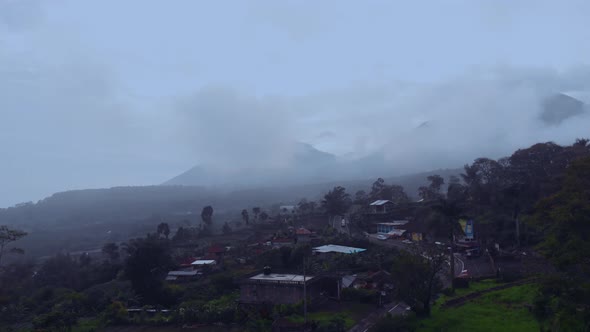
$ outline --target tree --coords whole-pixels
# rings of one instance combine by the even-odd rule
[[[426,186],[422,186],[418,188],[419,196],[426,201],[430,201],[442,197],[441,192],[441,188],[444,183],[444,179],[439,175],[432,175],[427,177],[427,179],[430,183]]]
[[[369,197],[365,191],[364,190],[360,190],[355,193],[354,204],[366,205],[369,204]]]
[[[223,235],[224,234],[228,234],[232,232],[232,230],[228,223],[226,222],[225,222],[222,228]]]
[[[252,211],[254,215],[254,221],[256,222],[258,221],[258,217],[261,211],[261,208],[259,207],[254,207],[253,206]]]
[[[168,224],[164,222],[161,222],[157,227],[157,234],[160,235],[164,235],[167,240],[170,233],[170,229]]]
[[[450,271],[450,278],[452,284],[455,276],[454,239],[459,227],[458,220],[462,212],[461,202],[452,200],[447,198],[439,198],[431,207],[438,216],[439,218],[439,226],[446,230],[449,237],[450,249],[449,255]]]
[[[212,219],[214,211],[212,207],[213,206],[207,205],[209,206],[206,206],[202,209],[201,216],[203,223],[205,224],[205,228],[209,228],[212,224]]]
[[[249,216],[248,211],[247,209],[243,209],[241,213],[242,218],[246,225],[249,225]]]
[[[378,178],[372,185],[370,195],[369,193],[369,198],[372,200],[385,199],[391,199],[389,198],[383,198],[382,193],[382,192],[385,187],[385,180],[382,178]]]
[[[1,261],[4,254],[8,252],[9,253],[23,253],[24,251],[20,248],[15,247],[7,250],[7,244],[14,242],[27,235],[27,233],[23,231],[18,230],[9,228],[7,225],[0,225],[0,264],[1,266]]]
[[[108,243],[104,245],[102,249],[102,253],[108,256],[110,261],[114,262],[118,260],[120,256],[119,250],[119,246],[115,243]]]
[[[442,284],[438,276],[442,270],[446,267],[447,262],[447,258],[446,254],[435,247],[428,247],[425,252],[418,254],[419,253],[400,252],[393,266],[392,274],[398,283],[398,296],[409,304],[413,306],[416,311],[426,314],[430,314],[430,307],[433,296],[441,290]]]
[[[124,269],[125,274],[130,281],[135,292],[143,298],[148,303],[157,303],[162,304],[160,301],[163,294],[163,287],[162,282],[163,278],[169,270],[175,266],[170,253],[170,249],[168,241],[164,241],[156,236],[148,235],[148,237],[131,240],[126,244],[125,249],[128,254]]]
[[[269,215],[264,211],[263,210],[260,214],[260,219],[263,223],[264,222],[269,218]]]
[[[561,191],[547,198],[540,200],[535,209],[534,213],[528,222],[542,235],[542,240],[539,245],[539,249],[560,268],[572,272],[576,271],[580,272],[584,271],[586,276],[590,273],[590,259],[588,255],[590,250],[590,156],[576,161],[569,167]]]
[[[310,209],[309,202],[304,198],[300,200],[300,201],[297,205],[298,212],[304,215],[309,213],[310,211]]]
[[[322,201],[322,205],[330,217],[339,216],[344,215],[352,203],[350,197],[350,195],[346,192],[344,187],[339,186],[335,187],[327,193]]]

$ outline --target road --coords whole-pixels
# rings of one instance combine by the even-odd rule
[[[409,307],[403,302],[388,303],[384,307],[374,311],[349,330],[349,332],[365,332],[369,330],[380,318],[389,313],[393,316],[404,315]]]

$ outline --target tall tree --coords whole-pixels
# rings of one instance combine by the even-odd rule
[[[223,235],[224,234],[228,234],[232,232],[232,230],[229,224],[227,223],[229,222],[225,222],[222,228]]]
[[[247,226],[248,224],[249,226],[249,216],[248,211],[247,209],[243,209],[241,213],[242,218]]]
[[[170,253],[170,249],[168,241],[164,241],[153,235],[147,235],[149,237],[132,240],[126,244],[125,249],[128,253],[128,257],[125,263],[125,274],[130,281],[134,289],[146,302],[151,304],[160,303],[159,299],[162,294],[163,287],[162,280],[167,271],[175,266]]]
[[[3,255],[8,252],[11,253],[23,253],[23,249],[14,247],[14,248],[7,249],[7,246],[11,243],[16,241],[27,235],[27,233],[23,231],[18,230],[9,228],[7,225],[0,225],[0,265]]]
[[[205,225],[206,228],[209,228],[212,224],[212,219],[214,211],[212,207],[213,206],[207,205],[209,206],[205,206],[202,210],[201,215],[202,220]]]
[[[168,224],[164,222],[161,222],[157,227],[157,234],[160,235],[164,235],[167,240],[168,238],[170,233],[170,229]]]
[[[583,275],[588,276],[590,272],[590,223],[590,156],[576,161],[569,167],[561,190],[557,193],[540,201],[537,205],[534,213],[529,222],[543,237],[538,248],[560,268],[572,272],[584,272]]]
[[[261,208],[259,207],[254,207],[253,206],[252,211],[254,215],[254,221],[256,222],[258,221],[258,217],[261,211]]]
[[[102,251],[103,254],[107,255],[107,256],[111,262],[111,263],[116,261],[120,258],[119,246],[115,243],[110,242],[112,243],[107,243],[103,246]]]
[[[335,187],[327,193],[322,201],[322,206],[326,211],[329,217],[331,222],[333,217],[337,216],[341,216],[345,214],[352,203],[350,196],[346,191],[344,187],[338,186]]]
[[[434,247],[426,247],[424,252],[417,253],[401,252],[396,256],[396,260],[393,266],[392,274],[395,278],[398,284],[397,290],[398,296],[420,312],[427,315],[430,314],[430,308],[433,296],[441,290],[442,284],[439,278],[440,272],[444,270],[447,264],[447,255]]]
[[[360,190],[355,193],[354,204],[366,205],[369,204],[369,197],[365,191],[364,190]]]

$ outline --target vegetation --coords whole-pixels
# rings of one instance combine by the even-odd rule
[[[419,321],[417,325],[417,331],[523,331],[539,331],[540,326],[528,306],[533,300],[539,290],[536,284],[528,284],[488,293],[461,306],[443,309],[439,306],[446,301],[444,297],[437,302],[430,318]]]
[[[277,318],[287,318],[293,322],[303,322],[302,304],[270,306],[260,310],[251,310],[239,305],[239,278],[266,266],[289,273],[299,273],[304,269],[311,274],[342,272],[368,276],[375,272],[386,274],[395,287],[387,289],[385,281],[369,282],[358,288],[347,288],[342,291],[342,306],[363,304],[366,314],[382,302],[382,290],[395,301],[403,301],[411,306],[412,313],[404,317],[385,317],[372,327],[371,331],[484,331],[491,330],[514,331],[573,331],[587,329],[590,323],[590,275],[588,255],[590,248],[590,150],[587,140],[578,140],[574,145],[562,147],[552,143],[540,143],[498,160],[480,158],[464,168],[462,174],[448,178],[431,173],[418,189],[419,203],[409,197],[401,185],[389,184],[381,177],[365,190],[358,190],[352,198],[343,186],[336,186],[323,196],[320,205],[302,198],[293,212],[284,213],[277,207],[256,206],[237,210],[223,222],[213,223],[213,205],[204,206],[200,213],[201,227],[192,227],[199,214],[177,221],[155,214],[148,218],[152,232],[143,237],[122,240],[107,237],[93,253],[60,253],[37,262],[24,261],[3,265],[0,274],[0,323],[12,328],[31,321],[30,328],[41,330],[88,330],[123,324],[148,325],[235,324],[249,331],[268,331]],[[453,240],[462,233],[456,221],[461,218],[472,219],[478,224],[478,239],[492,257],[525,250],[533,255],[542,254],[555,268],[553,273],[526,271],[530,274],[538,273],[536,282],[484,293],[460,305],[442,306],[445,301],[496,286],[495,280],[472,283],[469,289],[442,289],[445,279],[454,279]],[[398,250],[370,242],[363,235],[374,223],[367,210],[369,202],[377,199],[394,201],[396,210],[382,215],[385,220],[408,217],[426,224],[428,241],[440,240],[450,243],[450,248],[424,244]],[[316,331],[344,331],[361,319],[354,309],[327,310],[321,307],[308,315]],[[197,257],[217,258],[219,264],[213,269],[202,269],[197,277],[180,283],[165,282],[166,274]],[[28,233],[0,225],[0,260],[6,253],[17,252]],[[314,257],[311,247],[329,243],[366,248],[365,254]],[[343,215],[352,222],[346,232],[324,220]],[[296,233],[299,226],[314,230],[312,238],[299,238]],[[206,249],[232,247],[229,253]],[[268,246],[267,242],[282,244],[279,249]],[[20,207],[34,211],[33,205]]]

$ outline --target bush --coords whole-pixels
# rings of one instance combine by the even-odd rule
[[[446,296],[452,296],[454,294],[454,290],[452,288],[446,287],[448,288],[444,288],[441,292]]]
[[[344,288],[341,295],[343,300],[347,301],[351,301],[365,303],[377,303],[379,296],[378,292],[372,290],[362,289],[348,288]]]

